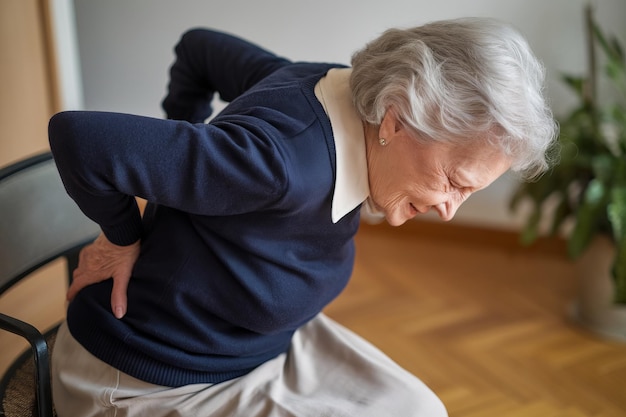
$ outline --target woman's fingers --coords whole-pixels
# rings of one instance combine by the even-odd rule
[[[130,280],[130,275],[118,275],[113,277],[113,285],[111,297],[111,307],[114,314],[116,318],[120,319],[126,314],[127,308],[127,292],[128,284]]]
[[[111,308],[116,318],[122,318],[127,312],[127,290],[134,265],[140,253],[140,242],[138,241],[131,245],[125,246],[118,246],[111,243],[102,233],[93,243],[87,246],[80,252],[78,268],[73,272],[73,281],[67,292],[67,300],[71,301],[84,287],[112,278],[113,286],[111,296]]]

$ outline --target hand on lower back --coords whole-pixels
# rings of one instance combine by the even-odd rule
[[[113,286],[111,297],[111,307],[114,314],[117,318],[122,318],[127,311],[127,289],[133,268],[140,252],[140,240],[128,246],[119,246],[112,243],[101,233],[93,243],[85,247],[80,253],[78,266],[73,275],[73,281],[67,293],[67,298],[70,302],[80,290],[87,286],[112,278]]]

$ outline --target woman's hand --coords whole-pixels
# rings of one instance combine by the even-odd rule
[[[133,267],[140,253],[140,240],[128,246],[119,246],[112,243],[101,233],[95,241],[81,250],[77,269],[73,273],[73,281],[67,293],[67,298],[70,302],[80,290],[87,286],[112,278],[113,284],[111,299],[111,307],[115,317],[119,319],[123,317],[127,310],[127,289]]]

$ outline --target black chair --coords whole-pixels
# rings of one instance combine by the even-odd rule
[[[71,271],[77,266],[79,249],[95,239],[99,232],[98,226],[83,215],[65,191],[50,153],[35,156],[0,169],[0,296],[35,271],[53,261],[64,257],[67,261],[68,283],[71,278]],[[18,357],[11,365],[0,381],[0,416],[54,416],[51,392],[49,359],[56,328],[52,329],[44,334],[29,324],[0,312],[0,328],[21,336],[30,343],[31,349]]]

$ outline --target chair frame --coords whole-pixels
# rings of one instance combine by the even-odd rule
[[[5,314],[0,313],[0,328],[20,336],[28,341],[34,360],[35,367],[37,415],[41,417],[53,417],[53,408],[50,377],[51,378],[49,349],[44,335],[31,324]],[[88,225],[81,233],[84,235],[70,246],[56,250],[42,259],[35,261],[12,277],[0,277],[0,283],[4,282],[0,287],[0,295],[30,274],[53,261],[62,258],[66,258],[68,283],[71,279],[73,270],[77,267],[79,253],[82,248],[94,240],[99,232],[99,228],[94,222],[92,232]],[[22,173],[26,170],[53,163],[52,154],[46,152],[15,163],[0,170],[0,184],[12,176]],[[2,377],[0,384],[0,400],[3,400],[9,379],[18,367],[14,363]],[[76,222],[82,225],[90,221],[83,217]],[[75,205],[67,195],[67,204],[69,208]],[[16,361],[24,360],[28,352],[24,352]],[[0,414],[4,416],[4,406],[0,401]],[[59,186],[59,191],[63,190]]]

